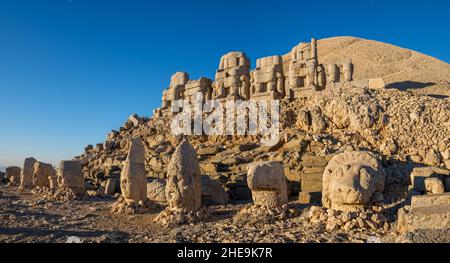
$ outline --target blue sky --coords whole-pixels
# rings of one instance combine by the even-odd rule
[[[96,0],[1,0],[0,8],[0,166],[20,164],[25,157],[32,156],[43,161],[55,163],[63,159],[69,159],[82,152],[85,145],[102,142],[109,130],[119,128],[130,114],[150,115],[153,109],[159,105],[163,89],[168,86],[171,74],[176,71],[188,71],[192,78],[213,77],[221,55],[232,50],[244,50],[254,62],[259,57],[286,53],[299,42],[308,40],[312,37],[320,38],[345,35],[356,36],[390,43],[422,52],[450,63],[450,19],[448,13],[450,6],[449,1],[371,0],[266,1],[234,0],[220,1]]]

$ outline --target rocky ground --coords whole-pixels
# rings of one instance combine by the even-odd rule
[[[289,203],[289,215],[286,219],[280,220],[271,218],[266,220],[247,218],[237,220],[233,218],[237,212],[249,204],[234,204],[211,207],[213,212],[211,218],[202,223],[163,228],[154,222],[154,218],[163,210],[162,206],[144,214],[130,215],[111,213],[111,207],[115,201],[115,197],[94,197],[68,202],[53,201],[36,198],[29,192],[19,192],[17,188],[2,186],[1,190],[3,194],[0,199],[0,242],[18,242],[22,243],[37,242],[52,242],[62,243],[66,242],[105,243],[118,242],[122,243],[189,242],[221,242],[225,243],[248,242],[315,243],[333,242],[342,243],[415,242],[450,242],[450,230],[418,231],[401,235],[396,233],[394,224],[388,226],[386,230],[371,231],[364,228],[356,228],[350,231],[342,230],[327,230],[326,223],[311,221],[309,206],[300,205],[295,202]]]

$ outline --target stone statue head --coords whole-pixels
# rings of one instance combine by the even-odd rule
[[[384,189],[385,176],[384,171],[378,159],[368,152],[355,152],[346,152],[335,156],[329,163],[325,170],[323,177],[323,206],[329,208],[339,208],[343,206],[362,205],[370,204],[373,196],[377,192],[381,193]]]

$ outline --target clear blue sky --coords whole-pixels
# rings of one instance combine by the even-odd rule
[[[300,41],[307,41],[313,36],[317,38],[344,35],[356,36],[390,43],[422,52],[450,62],[450,1],[336,0],[302,1],[298,0],[256,1],[243,0],[203,1],[73,0],[0,0],[0,166],[20,164],[25,157],[33,156],[40,160],[55,163],[62,159],[69,159],[82,152],[85,145],[102,142],[109,130],[119,128],[131,113],[150,115],[153,109],[159,105],[163,89],[168,85],[171,74],[176,71],[188,71],[193,79],[202,76],[213,77],[221,55],[231,50],[244,50],[254,62],[259,57],[286,53]]]

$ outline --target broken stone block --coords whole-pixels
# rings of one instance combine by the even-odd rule
[[[258,162],[248,165],[247,181],[248,185],[251,190],[254,203],[256,205],[272,207],[280,207],[288,202],[287,187],[287,181],[284,172],[283,165],[279,162],[269,161],[271,162]]]
[[[450,205],[450,194],[436,194],[434,195],[425,195],[413,196],[411,202],[411,206],[412,210],[421,208],[426,207],[439,206]]]
[[[363,206],[372,203],[373,196],[381,196],[385,186],[385,173],[379,160],[370,152],[364,152],[354,151],[352,152],[344,152],[333,157],[325,169],[323,176],[323,192],[322,203],[324,207],[339,210],[345,210],[354,208],[357,206]]]
[[[368,85],[369,89],[382,89],[386,88],[386,84],[383,78],[378,78],[374,79],[369,79]]]
[[[398,216],[397,227],[400,232],[410,232],[421,229],[422,230],[448,229],[450,225],[450,194],[442,194],[438,195],[412,196],[412,206],[403,208],[398,211]]]
[[[197,154],[201,156],[206,155],[213,155],[217,154],[220,150],[220,147],[215,145],[211,146],[209,146],[201,147],[197,152]]]
[[[147,177],[145,169],[145,148],[143,143],[140,138],[132,138],[130,144],[130,146],[123,170],[122,170],[120,179],[122,196],[127,204],[136,204],[140,202],[145,202],[147,199]]]
[[[60,161],[60,172],[58,182],[61,188],[68,188],[74,190],[78,192],[84,192],[84,188],[85,186],[81,163],[79,161],[75,161],[71,160],[72,161]]]
[[[21,167],[12,166],[11,167],[7,167],[5,171],[6,171],[6,179],[8,179],[10,185],[18,185],[20,182]]]
[[[418,167],[414,168],[410,175],[411,187],[413,189],[417,191],[422,193],[426,191],[425,186],[425,180],[428,178],[432,177],[443,178],[446,176],[450,175],[450,171],[443,169],[435,167]]]
[[[166,180],[162,179],[155,179],[150,182],[147,182],[147,197],[149,200],[161,203],[165,203],[167,201],[166,199],[165,192],[166,184]]]
[[[204,173],[214,175],[217,173],[218,169],[218,165],[214,163],[205,163],[207,164],[203,164],[199,167],[201,167],[201,171]]]
[[[445,192],[444,184],[443,183],[441,179],[439,178],[433,177],[435,178],[427,178],[425,181],[425,189],[427,194],[440,194]]]
[[[104,194],[107,195],[113,196],[116,192],[117,178],[108,178],[105,185],[105,190]]]
[[[49,178],[53,178],[56,177],[56,172],[53,167],[52,165],[40,162],[36,162],[34,166],[34,171],[33,176],[34,182],[34,186],[38,188],[48,188],[50,187],[50,183]]]
[[[136,114],[131,115],[128,119],[129,123],[130,121],[133,126],[134,127],[138,127],[140,122],[141,122],[141,118],[138,118],[140,117]]]
[[[20,181],[20,188],[23,189],[32,188],[33,186],[33,180],[34,166],[37,161],[33,158],[31,157],[25,159],[23,167],[21,172]]]

